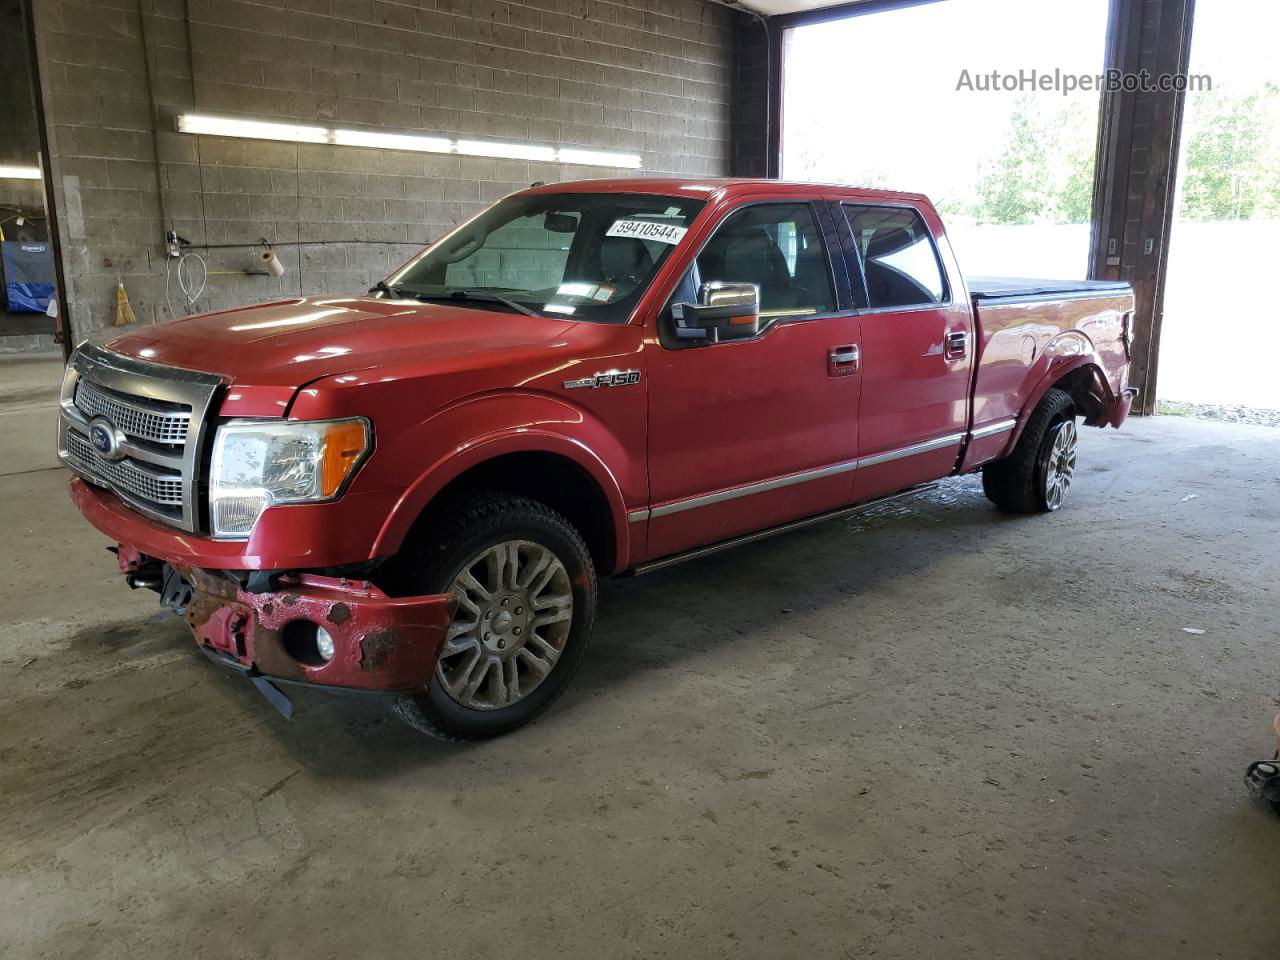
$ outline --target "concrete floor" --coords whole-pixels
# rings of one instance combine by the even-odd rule
[[[910,505],[749,547],[643,579],[606,584],[596,641],[575,687],[543,721],[501,741],[463,748],[422,739],[371,704],[300,695],[294,722],[285,724],[247,683],[205,662],[179,622],[158,614],[153,594],[126,590],[102,539],[75,515],[51,457],[53,365],[29,361],[0,365],[0,423],[7,449],[0,474],[0,527],[7,533],[0,584],[0,790],[0,957],[17,958],[332,957],[868,957],[1273,957],[1280,930],[1280,818],[1245,798],[1242,769],[1269,750],[1268,729],[1279,695],[1275,586],[1280,570],[1280,431],[1164,418],[1085,435],[1080,481],[1066,510],[1050,518],[1009,518],[993,512],[970,477]]]

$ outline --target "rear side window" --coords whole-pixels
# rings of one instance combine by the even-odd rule
[[[926,306],[943,302],[946,298],[945,283],[933,239],[919,213],[911,208],[868,206],[842,204],[865,274],[870,308]]]
[[[698,256],[696,263],[701,282],[723,281],[756,283],[760,289],[761,317],[776,318],[830,312],[837,309],[826,251],[809,203],[765,203],[747,207],[731,215],[719,228]]]

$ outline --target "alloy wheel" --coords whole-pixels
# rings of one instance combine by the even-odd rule
[[[569,575],[563,563],[551,550],[533,541],[511,540],[491,546],[462,566],[454,578],[450,590],[458,600],[458,608],[441,650],[436,673],[439,684],[454,701],[469,708],[487,711],[509,706],[525,698],[551,674],[569,638],[573,615],[573,593]]]
[[[1049,454],[1045,483],[1045,501],[1049,511],[1055,511],[1061,507],[1073,480],[1077,459],[1078,432],[1073,420],[1067,420],[1057,429]]]

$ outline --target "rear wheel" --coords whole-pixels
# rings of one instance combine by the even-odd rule
[[[983,485],[986,496],[1001,509],[1019,513],[1054,512],[1062,506],[1073,481],[1077,462],[1078,432],[1075,421],[1074,403],[1070,395],[1060,389],[1051,388],[1032,413],[1014,450],[1008,457],[983,466]]]
[[[589,640],[596,606],[596,579],[589,553],[578,532],[562,516],[539,502],[496,492],[460,502],[402,563],[401,589],[422,593],[453,593],[459,604],[442,646],[434,678],[426,688],[396,704],[395,713],[419,730],[443,739],[474,740],[500,735],[531,721],[561,694],[577,671]]]

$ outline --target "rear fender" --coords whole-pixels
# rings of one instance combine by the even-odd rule
[[[537,452],[560,455],[582,468],[596,482],[608,505],[615,536],[615,569],[625,569],[630,553],[629,525],[623,488],[637,488],[633,499],[643,503],[644,464],[636,464],[617,437],[597,418],[562,399],[542,394],[505,392],[472,398],[445,409],[418,425],[396,441],[397,454],[412,463],[428,463],[397,502],[380,531],[372,554],[389,557],[399,550],[415,521],[441,489],[466,471],[496,457],[512,453]]]
[[[1085,370],[1089,370],[1094,390],[1108,409],[1114,401],[1113,391],[1107,381],[1099,358],[1090,339],[1078,331],[1068,331],[1050,342],[1042,357],[1042,362],[1047,361],[1047,367],[1042,370],[1033,387],[1025,394],[1026,400],[1018,416],[1018,425],[1009,437],[1007,446],[998,456],[1006,456],[1015,447],[1030,416],[1048,391],[1063,380]]]

